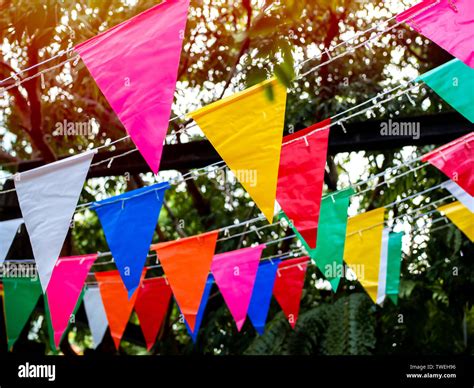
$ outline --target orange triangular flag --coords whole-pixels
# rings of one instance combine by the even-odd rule
[[[172,290],[177,303],[180,309],[192,331],[194,331],[196,318],[206,283],[211,264],[214,254],[218,231],[213,231],[208,233],[169,242],[152,245],[151,249],[156,251],[159,259]]]
[[[129,300],[128,296],[128,292],[120,276],[119,271],[115,270],[112,271],[98,272],[94,274],[98,282],[101,296],[108,322],[110,330],[112,336],[117,350],[118,350],[122,336],[128,322],[133,309],[138,292],[135,292]],[[144,277],[145,271],[143,271],[142,278]]]

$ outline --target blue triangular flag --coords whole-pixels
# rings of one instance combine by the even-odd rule
[[[160,183],[128,192],[123,194],[97,202],[92,205],[100,220],[108,244],[130,298],[140,283],[142,273],[163,202],[165,191],[169,187],[169,183]]]
[[[210,294],[214,280],[213,275],[209,273],[208,277],[203,294],[198,312],[196,318],[195,329],[193,333],[191,329],[186,321],[185,322],[186,327],[188,332],[192,339],[193,343],[196,343],[197,339],[198,332],[201,324]]]
[[[274,260],[271,262],[267,262],[260,264],[258,270],[250,303],[247,313],[256,331],[261,335],[263,334],[270,304],[276,275],[280,260]]]

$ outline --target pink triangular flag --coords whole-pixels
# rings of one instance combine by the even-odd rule
[[[472,68],[474,68],[474,51],[473,47],[474,33],[474,0],[422,0],[421,2],[398,15],[397,22],[406,22],[418,32],[426,37]]]
[[[66,257],[59,258],[53,270],[52,275],[49,283],[46,292],[54,335],[54,340],[56,347],[58,347],[62,336],[68,325],[84,285],[87,276],[93,263],[97,259],[97,254],[80,256]]]
[[[153,172],[158,173],[164,140],[167,132],[177,78],[178,69],[188,10],[189,0],[167,0],[87,41],[75,47],[104,95],[118,116]]]
[[[238,330],[240,331],[245,321],[252,293],[261,255],[265,245],[259,245],[259,246],[237,250],[215,255],[211,267],[211,271],[222,295],[231,313],[235,320]]]

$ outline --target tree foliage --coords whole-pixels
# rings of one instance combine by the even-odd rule
[[[290,87],[285,132],[292,132],[360,103],[382,91],[446,61],[449,55],[404,26],[392,31],[377,41],[325,66],[311,70],[329,58],[325,51],[352,34],[372,27],[375,22],[388,16],[383,1],[327,0],[321,1],[219,0],[192,0],[184,42],[173,114],[179,116],[275,74]],[[153,354],[336,354],[411,353],[422,354],[473,353],[474,315],[473,308],[474,288],[473,248],[461,233],[452,225],[437,231],[408,229],[402,267],[401,295],[398,307],[388,302],[382,307],[373,306],[358,283],[344,280],[335,296],[323,286],[321,273],[311,265],[308,272],[297,330],[292,331],[273,300],[266,333],[258,338],[249,323],[238,333],[226,306],[215,288],[209,303],[197,344],[193,346],[175,306],[171,307]],[[4,171],[14,171],[16,162],[40,158],[50,162],[61,156],[78,153],[124,136],[125,130],[81,61],[61,62],[72,56],[72,52],[18,76],[23,80],[54,64],[58,68],[18,85],[14,77],[3,86],[14,86],[0,97],[0,161],[5,162]],[[154,5],[156,1],[89,0],[59,1],[0,0],[0,79],[48,59]],[[258,210],[239,184],[223,174],[189,180],[168,192],[154,241],[164,241],[217,228],[257,216]],[[441,182],[444,178],[433,169],[426,168],[361,196],[358,211],[374,208],[408,196]],[[423,90],[411,100],[400,98],[372,111],[379,117],[385,118],[435,113],[451,109],[428,90]],[[77,254],[108,250],[99,222],[93,213],[86,211],[76,219],[67,254]],[[126,175],[88,180],[80,202],[111,196],[154,181],[150,174]],[[366,167],[361,179],[426,151],[431,147],[413,148],[361,153]],[[332,191],[345,185],[355,153],[329,156],[325,190]],[[286,230],[276,227],[261,231],[261,239],[254,233],[219,244],[218,251],[225,251],[284,236]],[[93,121],[96,132],[93,136],[62,137],[54,135],[55,124],[64,120],[75,122]],[[135,317],[127,328],[120,352],[145,353]],[[418,207],[444,197],[446,193],[435,191],[419,199],[408,201],[391,209],[393,216],[416,211]],[[184,142],[200,139],[203,135],[190,129],[178,135],[172,133],[190,124],[181,118],[170,123],[168,143]],[[75,351],[80,352],[91,344],[87,325],[76,324],[71,330],[69,339]],[[265,250],[265,255],[283,252],[297,245],[293,240]],[[45,323],[38,333],[31,336],[38,342],[47,344]],[[414,4],[413,0],[399,1],[395,13]],[[114,351],[108,337],[98,351]],[[42,314],[40,308],[32,320],[32,332]],[[124,142],[115,147],[126,150],[132,145]],[[332,54],[344,52],[344,46],[339,46]],[[414,216],[408,216],[406,222],[412,225]],[[161,275],[159,268],[151,273]]]

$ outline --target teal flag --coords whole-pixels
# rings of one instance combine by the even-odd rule
[[[316,248],[312,250],[290,222],[290,225],[308,253],[311,258],[316,264],[325,277],[331,284],[333,290],[337,291],[340,280],[344,273],[343,266],[343,262],[344,246],[346,237],[347,217],[347,211],[349,206],[350,198],[355,192],[351,187],[328,195],[322,198],[317,234]],[[288,218],[283,213],[283,217],[288,221]]]
[[[29,320],[31,314],[35,308],[42,293],[42,289],[38,278],[23,278],[3,277],[4,297],[4,308],[8,346],[10,351],[21,333],[24,327]]]
[[[474,70],[458,59],[455,59],[418,77],[417,80],[422,80],[440,96],[444,100],[472,123],[474,123]]]
[[[394,304],[398,304],[398,299],[400,280],[401,263],[402,247],[402,241],[403,233],[390,233],[388,243],[387,275],[386,280],[386,296],[392,300]]]

